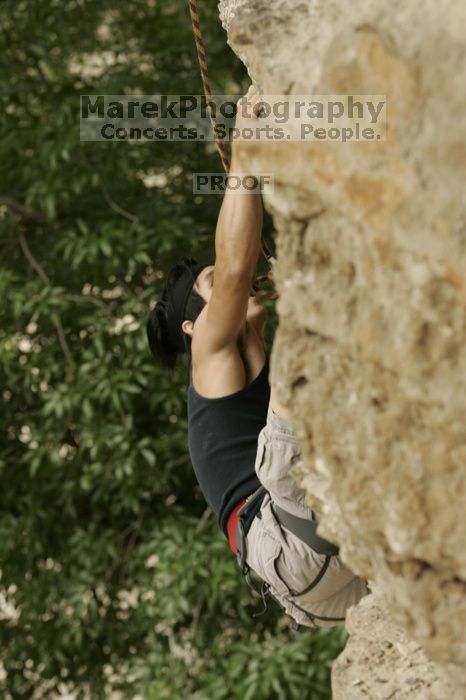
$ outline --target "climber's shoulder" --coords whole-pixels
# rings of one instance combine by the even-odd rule
[[[263,338],[252,323],[246,322],[236,342],[212,353],[208,348],[203,348],[201,334],[198,334],[198,343],[192,345],[192,384],[197,393],[207,398],[219,398],[241,390],[258,376],[264,365],[266,356]]]
[[[208,303],[197,318],[193,333],[193,345],[202,344],[202,355],[207,351],[211,355],[233,349],[247,319],[250,303],[250,299],[254,299],[251,275],[244,270],[232,268],[216,261],[214,266],[210,268],[201,280],[201,291],[205,292],[204,296],[208,296]]]

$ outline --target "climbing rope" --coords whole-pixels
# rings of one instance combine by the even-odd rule
[[[188,0],[193,32],[198,58],[203,86],[209,112],[210,119],[213,127],[216,145],[220,155],[225,172],[228,173],[230,169],[230,160],[227,154],[224,143],[221,138],[216,116],[215,104],[212,99],[212,95],[208,71],[206,55],[201,30],[197,2],[197,0]],[[274,290],[271,291],[258,288],[264,282],[269,281],[273,284],[272,267],[275,260],[263,236],[261,242],[261,246],[263,254],[269,266],[269,270],[268,274],[259,276],[255,278],[254,287],[256,294],[272,299],[276,299],[278,295]]]

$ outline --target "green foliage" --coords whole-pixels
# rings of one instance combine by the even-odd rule
[[[204,143],[84,143],[79,141],[79,94],[202,92],[187,6],[174,0],[119,2],[83,0],[4,0],[0,9],[2,135],[0,139],[0,355],[3,428],[0,439],[0,639],[1,653],[0,693],[3,698],[55,697],[55,690],[66,687],[78,697],[111,698],[111,690],[120,690],[123,698],[218,700],[234,698],[261,700],[329,697],[329,664],[344,643],[343,630],[292,633],[276,607],[253,619],[261,610],[238,573],[235,562],[206,507],[193,477],[186,446],[186,367],[170,378],[150,357],[145,336],[146,314],[160,292],[165,269],[185,253],[212,260],[218,197],[191,195],[191,174],[195,171],[221,171],[219,156]],[[244,92],[249,82],[243,68],[226,44],[214,4],[204,3],[201,12],[214,92]],[[143,181],[146,174],[168,176],[164,187],[150,187]]]

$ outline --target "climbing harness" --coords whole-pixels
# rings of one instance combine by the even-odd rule
[[[212,94],[208,72],[206,55],[201,30],[198,9],[197,0],[188,0],[190,14],[202,81],[210,118],[213,127],[216,145],[220,155],[225,172],[228,173],[230,168],[230,160],[227,154],[224,143],[221,138],[215,112],[215,104],[212,99]],[[261,284],[268,281],[273,284],[272,270],[275,259],[270,250],[264,238],[262,236],[261,244],[262,252],[269,266],[269,270],[268,274],[256,277],[253,286],[256,294],[271,299],[276,299],[278,295],[275,290],[268,290],[260,289]]]
[[[338,556],[340,548],[316,534],[318,521],[301,518],[292,514],[273,503],[272,508],[274,514],[279,524],[288,530],[319,554],[324,555],[329,558],[332,556]],[[267,491],[262,484],[246,501],[238,513],[238,526],[236,534],[236,546],[238,551],[237,560],[242,571],[249,568],[246,562],[246,534],[244,528],[243,521],[248,512],[258,500],[262,498]]]
[[[310,520],[298,517],[284,510],[274,503],[272,508],[279,523],[284,527],[290,531],[309,546],[316,552],[328,556],[337,556],[339,553],[339,548],[318,535],[316,531],[318,522],[315,520]]]
[[[331,557],[339,555],[339,548],[316,534],[317,521],[304,519],[293,515],[272,503],[272,510],[280,526],[288,530],[319,554],[325,555],[325,559],[317,575],[303,593],[308,592],[319,583],[330,565]],[[262,581],[260,585],[252,579],[250,566],[246,563],[247,551],[247,534],[244,527],[244,521],[247,517],[248,513],[267,491],[262,484],[246,501],[238,512],[238,523],[236,534],[237,562],[247,584],[255,595],[261,598],[264,604],[264,609],[261,614],[267,609],[266,596],[270,596],[279,602],[271,592],[268,582]],[[298,608],[315,624],[315,620],[340,621],[345,618],[335,618],[318,616],[303,608],[294,601],[291,602]],[[290,627],[295,631],[299,631],[300,625],[294,620]],[[254,517],[260,517],[259,513]]]
[[[238,512],[238,524],[236,534],[237,562],[241,571],[245,578],[246,582],[253,592],[260,597],[264,598],[268,591],[268,584],[265,584],[266,590],[262,587],[260,590],[251,578],[250,574],[251,570],[249,566],[246,562],[246,538],[247,534],[244,525],[244,520],[246,515],[259,499],[263,498],[266,489],[261,485],[256,491],[251,494]]]

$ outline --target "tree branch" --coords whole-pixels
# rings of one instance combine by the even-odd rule
[[[139,224],[139,218],[135,215],[122,208],[118,203],[114,201],[105,186],[102,182],[100,175],[98,172],[98,186],[104,197],[109,207],[114,211],[126,219],[134,224]],[[83,159],[89,171],[95,172],[95,167],[93,168],[87,157],[86,153],[83,150],[82,153]]]
[[[51,287],[51,281],[43,268],[35,258],[30,250],[25,237],[21,230],[19,233],[19,242],[24,255],[31,266],[36,272],[45,285]],[[56,312],[51,312],[51,318],[57,334],[60,346],[64,354],[69,366],[73,368],[75,365],[74,359],[71,352],[68,344],[66,338],[61,320],[59,316]]]
[[[10,196],[0,195],[0,204],[5,206],[12,211],[25,217],[36,221],[40,223],[48,224],[52,223],[44,213],[33,209],[22,204]]]

